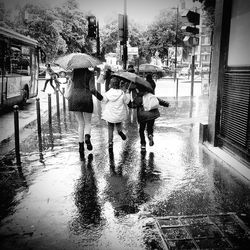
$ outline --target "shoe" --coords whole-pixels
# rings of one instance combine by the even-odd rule
[[[142,144],[141,145],[141,151],[146,151],[146,145]]]
[[[126,140],[126,135],[121,131],[118,132],[118,133],[122,139],[122,140]]]
[[[88,134],[86,134],[85,137],[85,142],[87,146],[87,148],[90,152],[93,148],[90,140],[91,136]]]
[[[79,143],[79,148],[80,160],[83,161],[84,161],[85,157],[84,159],[84,143],[82,142],[83,143]]]
[[[153,136],[154,135],[148,135],[149,142],[149,146],[153,146],[154,145]]]

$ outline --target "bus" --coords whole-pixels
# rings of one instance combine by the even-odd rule
[[[37,41],[29,37],[20,34],[12,30],[0,27],[0,78],[1,76],[0,85],[0,111],[1,111],[16,104],[20,105],[24,105],[29,98],[36,97],[38,93],[38,82],[39,60],[39,49]]]

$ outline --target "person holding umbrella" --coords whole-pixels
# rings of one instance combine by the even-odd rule
[[[56,62],[56,63],[67,70],[72,69],[71,81],[72,87],[70,93],[68,97],[68,107],[69,111],[73,111],[75,115],[76,119],[78,123],[79,147],[80,159],[84,161],[84,141],[86,145],[88,150],[92,150],[93,148],[91,141],[91,123],[92,115],[94,108],[92,96],[93,94],[99,100],[103,99],[102,95],[95,89],[94,71],[89,69],[101,64],[99,60],[91,56],[84,53],[73,53],[60,58]]]

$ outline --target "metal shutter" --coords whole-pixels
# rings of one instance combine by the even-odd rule
[[[220,131],[220,135],[238,146],[242,147],[243,150],[250,150],[250,144],[249,113],[250,85],[250,73],[234,72],[226,72],[224,75],[224,86],[222,100],[221,124]]]

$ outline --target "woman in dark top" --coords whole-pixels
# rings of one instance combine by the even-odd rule
[[[76,118],[78,122],[79,144],[79,149],[80,157],[83,161],[84,157],[84,142],[85,142],[88,150],[92,150],[92,145],[90,140],[91,136],[91,121],[93,110],[93,103],[92,94],[94,94],[100,101],[102,98],[101,94],[95,90],[94,73],[87,68],[82,68],[78,69],[74,69],[72,73],[73,73],[72,78],[73,90],[71,95],[68,100],[68,105],[69,111],[74,111]]]
[[[152,74],[147,74],[146,79],[151,85],[151,86],[153,90],[153,94],[155,94],[155,90],[156,86],[155,81],[153,79]]]

